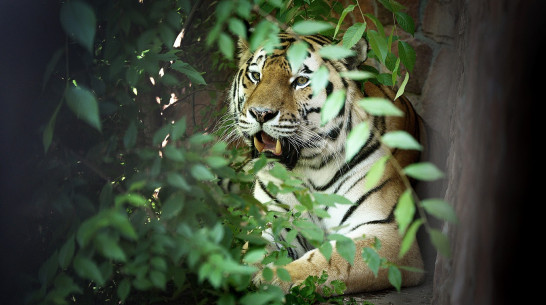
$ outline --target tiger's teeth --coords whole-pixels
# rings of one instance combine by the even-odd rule
[[[261,143],[255,136],[254,138],[254,144],[256,148],[259,151],[257,152],[262,152],[265,146],[265,144]]]
[[[282,151],[281,146],[280,140],[278,138],[276,144],[275,153],[276,155],[280,155]]]

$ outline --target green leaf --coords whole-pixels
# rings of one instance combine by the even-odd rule
[[[182,117],[181,119],[177,121],[172,125],[171,140],[175,141],[179,139],[185,134],[186,128],[186,117]]]
[[[335,60],[336,60],[348,57],[353,56],[357,53],[356,52],[350,49],[345,48],[345,47],[333,45],[328,45],[319,49],[319,55],[324,58]]]
[[[324,256],[327,261],[329,261],[333,250],[330,241],[327,241],[323,243],[319,248],[320,253]]]
[[[236,18],[230,18],[228,22],[228,27],[231,32],[236,35],[246,40],[247,38],[247,31],[246,26],[240,19]]]
[[[344,71],[340,72],[340,76],[346,78],[348,78],[354,80],[363,80],[373,78],[375,77],[375,74],[365,71],[356,70],[352,71]]]
[[[116,238],[110,234],[104,232],[100,232],[95,238],[95,242],[98,250],[107,258],[118,261],[122,262],[126,262],[126,256],[123,250],[119,245],[117,238]]]
[[[91,6],[84,2],[77,0],[73,0],[62,4],[60,11],[60,18],[61,24],[66,33],[86,49],[89,53],[93,54],[93,45],[96,28],[96,18]]]
[[[165,290],[167,281],[165,273],[157,270],[154,270],[150,271],[150,279],[153,285],[158,288],[162,290]]]
[[[362,37],[365,31],[366,27],[366,23],[355,23],[350,27],[346,30],[345,34],[344,34],[342,43],[345,48],[349,49],[355,45]]]
[[[212,168],[220,168],[228,165],[229,163],[229,161],[223,157],[219,156],[210,156],[205,158],[206,163]]]
[[[393,0],[378,0],[386,9],[394,13],[399,11],[402,10],[406,10],[407,8],[401,4]]]
[[[80,277],[88,279],[95,282],[100,286],[104,285],[105,281],[103,277],[101,272],[96,263],[89,259],[78,254],[74,259],[73,265],[76,272]]]
[[[407,132],[402,130],[395,130],[397,131],[386,132],[382,137],[382,142],[388,146],[392,148],[408,149],[415,150],[422,150],[422,146]]]
[[[243,260],[245,262],[248,264],[252,264],[260,262],[264,257],[266,253],[265,249],[257,249],[255,250],[251,250],[246,253]]]
[[[42,83],[42,91],[44,90],[47,84],[49,79],[61,57],[64,53],[65,49],[63,48],[59,48],[52,56],[46,67]]]
[[[398,98],[404,94],[404,91],[407,84],[409,80],[409,72],[406,72],[405,78],[404,79],[397,92],[394,100],[398,99]]]
[[[215,178],[214,174],[206,167],[205,166],[200,164],[196,164],[191,168],[191,172],[192,176],[198,180],[214,180]]]
[[[343,10],[339,19],[333,36],[336,37],[342,23],[344,19],[349,12],[352,12],[357,5],[349,5]]]
[[[230,36],[224,33],[221,33],[218,40],[218,43],[220,50],[227,59],[232,60],[233,60],[233,55],[235,48],[233,41]]]
[[[262,275],[265,280],[267,281],[271,281],[273,278],[274,277],[274,273],[272,269],[267,267],[265,267],[262,271]]]
[[[53,114],[47,124],[45,128],[43,133],[42,140],[44,148],[44,150],[46,153],[48,149],[51,144],[53,136],[54,128],[56,120],[56,117],[62,105],[62,100],[57,106]]]
[[[384,27],[383,26],[377,17],[372,14],[364,14],[364,16],[365,16],[372,20],[373,24],[374,23],[378,30],[380,35],[384,37],[385,36],[386,36],[384,31]]]
[[[407,189],[400,197],[397,205],[394,212],[395,219],[399,226],[399,232],[401,236],[406,230],[406,229],[413,219],[415,211],[415,207],[411,191],[410,189]]]
[[[427,162],[417,163],[411,164],[404,168],[404,173],[409,176],[418,180],[431,181],[437,180],[443,178],[444,176],[443,172],[438,169],[433,163]]]
[[[59,266],[58,251],[55,251],[41,266],[38,272],[38,275],[40,283],[44,286],[45,286],[50,283],[52,279],[53,279],[57,272],[58,266]]]
[[[97,102],[95,96],[89,90],[82,87],[69,86],[65,92],[65,96],[67,103],[69,107],[76,115],[80,119],[81,119],[96,129],[100,131],[101,129],[101,124],[99,116],[99,110]]]
[[[306,59],[308,52],[307,50],[308,46],[304,41],[297,41],[294,43],[288,48],[287,53],[287,57],[290,64],[291,70],[293,73],[299,71],[300,68],[304,60]]]
[[[340,255],[342,257],[351,265],[353,265],[355,256],[356,248],[354,241],[350,238],[343,235],[337,234],[330,234],[328,238],[336,241],[336,250]]]
[[[455,211],[451,205],[447,202],[443,200],[439,199],[426,199],[421,201],[421,205],[422,205],[426,212],[440,219],[445,220],[452,223],[457,223],[458,221]]]
[[[368,33],[368,38],[370,46],[376,56],[377,56],[381,63],[385,63],[385,60],[388,52],[388,48],[387,41],[385,36],[380,34],[373,30],[369,30]]]
[[[146,198],[139,194],[133,193],[128,193],[124,194],[121,194],[116,196],[114,202],[115,200],[115,206],[120,208],[123,204],[127,202],[136,207],[145,206],[148,204],[148,200]]]
[[[383,156],[383,157],[376,161],[370,169],[366,174],[366,178],[364,182],[364,189],[366,193],[377,185],[383,175],[387,160],[389,159],[389,156]]]
[[[351,160],[360,150],[365,144],[370,136],[370,131],[367,121],[360,123],[351,130],[347,137],[346,146],[346,150],[345,161],[347,162]]]
[[[330,206],[335,206],[335,204],[345,204],[352,205],[353,203],[342,195],[334,194],[330,194],[318,193],[316,192],[312,194],[314,199],[319,205]]]
[[[262,20],[256,27],[250,38],[249,47],[251,52],[255,51],[258,47],[263,46],[265,47],[267,41],[273,33],[275,33],[277,26],[267,20]]]
[[[75,249],[74,235],[73,235],[69,237],[69,238],[64,244],[59,251],[58,258],[59,265],[63,270],[67,268],[70,264],[74,255]]]
[[[439,231],[434,229],[430,229],[428,233],[429,233],[431,240],[432,243],[435,247],[440,253],[440,254],[446,258],[450,258],[451,256],[450,243],[448,237]]]
[[[372,248],[368,247],[364,247],[362,251],[362,257],[370,269],[373,273],[375,277],[377,277],[379,269],[381,263],[381,259],[377,252]]]
[[[388,278],[390,283],[395,287],[397,291],[400,291],[402,280],[401,272],[400,272],[399,268],[393,265],[390,265],[388,269]]]
[[[270,292],[264,292],[258,291],[260,292],[253,292],[245,294],[239,301],[241,305],[263,305],[276,298],[276,295]]]
[[[334,27],[330,24],[330,23],[322,21],[308,20],[303,20],[305,21],[300,21],[295,23],[292,28],[294,32],[300,35],[311,35],[319,33],[330,29]]]
[[[183,176],[177,173],[173,172],[172,172],[167,175],[167,180],[168,184],[186,191],[190,191],[191,190],[191,186],[187,183]]]
[[[407,14],[399,11],[394,14],[396,19],[396,20],[402,29],[407,32],[413,36],[415,31],[415,25],[413,20],[412,17]]]
[[[169,197],[162,207],[161,218],[165,219],[169,219],[177,216],[183,208],[184,206],[184,199],[185,199],[183,194],[179,192],[176,192]]]
[[[121,302],[123,302],[126,300],[129,295],[131,289],[131,285],[129,280],[128,278],[124,278],[120,283],[117,290],[117,294]]]
[[[291,281],[291,277],[289,273],[286,269],[282,268],[277,268],[276,271],[277,275],[282,281],[289,282]]]
[[[130,149],[136,144],[137,136],[137,127],[135,123],[131,122],[128,127],[123,138],[123,142],[126,149]]]
[[[408,229],[402,241],[399,254],[399,257],[402,258],[407,252],[411,247],[415,239],[417,231],[423,222],[423,220],[422,219],[418,219],[412,223]]]
[[[416,53],[414,49],[408,43],[403,41],[399,41],[398,46],[398,51],[400,59],[403,64],[409,72],[412,72],[415,64],[416,58]]]
[[[359,101],[358,104],[367,112],[372,115],[379,116],[402,116],[405,114],[401,110],[396,107],[390,100],[384,98],[376,97],[368,97]]]
[[[329,80],[329,72],[328,68],[322,65],[321,65],[319,69],[312,74],[310,79],[311,81],[311,86],[313,90],[313,95],[316,96],[316,95],[321,93],[327,85]]]
[[[381,73],[376,75],[376,80],[380,83],[386,86],[390,86],[392,87],[394,85],[392,81],[392,74],[390,73]]]
[[[206,82],[202,76],[201,73],[196,70],[190,65],[187,63],[177,60],[171,66],[171,68],[186,75],[190,80],[192,82],[199,85],[206,85]]]
[[[337,116],[340,111],[342,111],[343,107],[345,104],[345,90],[334,90],[327,98],[321,110],[321,125],[324,125],[332,119]]]

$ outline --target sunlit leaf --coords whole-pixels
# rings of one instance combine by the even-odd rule
[[[433,163],[427,162],[417,163],[411,164],[404,168],[404,173],[409,176],[416,179],[427,181],[432,181],[440,179],[444,177],[443,172],[438,169]]]
[[[402,280],[401,272],[400,272],[399,268],[393,265],[390,265],[388,269],[388,278],[390,283],[395,287],[397,291],[400,291]]]
[[[418,219],[412,223],[405,234],[401,244],[399,255],[401,259],[407,252],[411,247],[415,240],[418,228],[422,225],[423,221],[422,219]]]
[[[350,238],[340,234],[331,234],[327,237],[331,240],[337,241],[335,245],[337,253],[347,261],[351,265],[353,265],[355,256],[356,248],[354,241]]]
[[[352,56],[356,54],[356,52],[354,51],[341,46],[329,45],[322,47],[319,51],[319,55],[324,58],[336,60]]]
[[[286,269],[282,268],[277,268],[276,271],[277,275],[282,281],[289,282],[291,281],[291,277],[289,273]]]
[[[356,70],[352,71],[344,71],[340,72],[340,76],[354,80],[363,80],[373,78],[375,77],[375,74],[365,71]]]
[[[247,39],[247,29],[245,24],[240,19],[236,18],[230,18],[228,22],[228,26],[231,32],[236,35],[244,39]]]
[[[352,12],[357,5],[349,5],[343,10],[336,26],[334,34],[334,38],[336,37],[342,23],[344,19],[349,12]]]
[[[404,113],[399,109],[389,100],[384,98],[374,97],[368,97],[359,101],[358,104],[365,110],[372,115],[379,116],[403,116]]]
[[[251,250],[246,253],[243,259],[243,261],[249,264],[252,264],[260,262],[264,257],[266,253],[267,252],[263,249],[257,249],[255,250]]]
[[[377,252],[373,249],[368,247],[364,247],[362,251],[362,257],[374,275],[376,277],[377,277],[381,262],[381,259]]]
[[[312,74],[311,79],[311,86],[313,90],[313,95],[316,95],[320,93],[327,86],[329,79],[329,70],[325,66],[321,65],[319,69]]]
[[[295,23],[292,28],[295,33],[302,35],[310,35],[319,33],[330,29],[334,27],[330,24],[330,23],[322,21],[308,20],[303,20],[305,21],[300,21]]]
[[[397,92],[394,100],[398,99],[398,98],[404,94],[404,91],[407,84],[409,80],[409,72],[406,72],[406,74],[402,83],[399,88]]]
[[[329,261],[333,250],[332,247],[331,243],[328,241],[327,241],[323,243],[319,248],[320,253],[324,256],[327,261]]]
[[[350,48],[354,46],[362,37],[365,31],[366,27],[366,23],[355,23],[347,29],[343,37],[342,43],[344,47],[349,49]]]
[[[398,228],[401,235],[405,233],[406,229],[413,219],[415,211],[415,206],[412,195],[411,190],[407,189],[400,197],[396,206],[394,213],[395,219],[398,224]]]
[[[364,182],[364,189],[366,192],[370,190],[375,187],[380,180],[383,175],[387,160],[389,159],[389,156],[384,156],[375,162],[368,172],[367,172],[365,181]]]
[[[388,52],[388,46],[386,38],[375,31],[373,30],[369,30],[368,33],[368,37],[370,46],[373,51],[382,63],[384,63]]]
[[[93,54],[93,46],[96,28],[96,18],[92,8],[89,4],[78,0],[72,0],[62,4],[60,11],[60,16],[61,24],[66,33],[84,47],[89,53]]]
[[[370,131],[367,121],[360,123],[351,130],[347,137],[346,146],[346,150],[345,161],[347,162],[351,160],[360,150],[368,140],[370,136]]]
[[[415,150],[422,150],[422,146],[407,132],[402,130],[397,130],[385,133],[382,137],[382,142],[388,146],[392,148],[408,149]]]
[[[458,221],[454,208],[447,202],[441,199],[426,199],[421,201],[421,205],[422,205],[426,212],[440,219],[445,220],[452,223],[457,223]]]
[[[307,49],[308,45],[303,41],[296,41],[288,48],[287,53],[287,57],[290,64],[291,70],[293,72],[295,72],[299,70],[308,53]]]
[[[345,90],[336,90],[331,94],[329,95],[324,104],[321,110],[321,124],[324,125],[339,114],[339,112],[343,110],[343,106],[345,105]]]

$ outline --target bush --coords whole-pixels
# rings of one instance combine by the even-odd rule
[[[68,39],[52,57],[44,78],[44,88],[59,98],[50,102],[51,114],[43,129],[44,158],[37,170],[45,178],[43,187],[35,191],[43,197],[37,204],[47,211],[45,239],[50,255],[39,270],[29,302],[62,304],[175,303],[263,304],[284,302],[302,304],[324,300],[314,289],[326,278],[311,278],[286,297],[278,287],[265,285],[257,288],[250,285],[255,263],[273,263],[280,267],[279,276],[284,277],[282,266],[290,262],[286,250],[265,255],[262,232],[269,222],[275,232],[288,227],[303,235],[326,255],[328,240],[336,240],[348,258],[355,256],[353,243],[335,235],[327,236],[317,227],[300,217],[303,211],[323,212],[316,206],[344,200],[309,193],[298,179],[281,167],[275,167],[272,172],[283,181],[282,187],[270,186],[271,192],[295,192],[302,206],[291,222],[286,215],[269,212],[249,194],[253,175],[267,161],[261,158],[248,173],[240,169],[249,161],[244,150],[229,147],[211,131],[223,132],[216,124],[224,111],[222,95],[234,67],[235,36],[247,37],[249,24],[256,28],[248,38],[251,46],[258,46],[289,24],[302,33],[319,30],[342,39],[342,45],[350,45],[366,34],[372,48],[371,55],[390,70],[382,73],[370,67],[376,81],[391,85],[397,82],[400,64],[411,72],[416,54],[407,43],[399,41],[400,59],[389,51],[397,36],[386,35],[380,22],[373,15],[365,15],[376,30],[368,29],[363,22],[344,29],[341,25],[346,14],[359,8],[357,4],[346,7],[320,0],[273,1],[227,0],[212,3],[184,0],[137,1],[133,0],[72,0],[61,3],[60,18]],[[378,1],[393,12],[394,20],[403,30],[413,34],[413,23],[396,1]],[[237,184],[242,192],[226,194],[219,185],[218,179]],[[446,248],[443,234],[433,236],[442,250]],[[173,110],[179,106],[190,111],[181,117]],[[410,221],[414,214],[408,212],[396,218]],[[398,90],[401,95],[409,77],[407,73]],[[330,288],[339,293],[344,288],[341,282]],[[380,267],[371,248],[366,254]],[[413,222],[413,237],[422,222]],[[444,219],[447,212],[436,212]]]

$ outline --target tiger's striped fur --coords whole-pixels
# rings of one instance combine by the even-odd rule
[[[333,241],[333,255],[328,262],[321,253],[302,238],[295,239],[293,248],[287,250],[294,261],[284,267],[291,275],[292,282],[286,283],[275,277],[273,281],[287,292],[292,285],[300,284],[309,275],[319,275],[325,270],[329,276],[328,281],[341,280],[347,284],[346,293],[384,289],[390,287],[386,270],[381,270],[376,278],[360,256],[363,248],[372,245],[376,236],[381,242],[380,255],[400,265],[423,268],[420,251],[416,242],[402,259],[398,257],[401,240],[393,214],[398,198],[405,188],[395,168],[388,162],[383,176],[375,188],[365,192],[363,185],[366,179],[366,174],[375,161],[388,153],[387,148],[382,146],[376,135],[372,134],[365,145],[349,162],[345,162],[345,143],[349,132],[362,121],[369,119],[380,134],[394,130],[405,130],[419,139],[420,120],[409,101],[404,97],[399,98],[393,103],[405,113],[405,117],[373,117],[355,103],[365,96],[383,97],[392,100],[395,93],[387,87],[366,82],[362,91],[356,82],[341,77],[339,72],[353,70],[366,59],[367,43],[362,39],[354,48],[358,55],[351,58],[339,60],[325,60],[318,55],[318,51],[322,46],[332,44],[330,40],[320,35],[297,37],[289,33],[280,33],[281,46],[268,55],[262,48],[252,53],[242,42],[239,67],[229,94],[229,110],[236,124],[236,134],[252,148],[256,157],[261,151],[276,158],[290,170],[298,174],[310,191],[339,194],[354,202],[353,206],[337,205],[326,210],[332,217],[321,219],[311,219],[328,233],[338,233],[354,239],[357,249],[355,262],[352,266],[336,252]],[[256,175],[254,195],[260,202],[267,203],[270,210],[286,211],[276,203],[292,208],[298,203],[293,194],[279,194],[275,197],[266,190],[265,186],[276,179],[268,173],[267,168]],[[346,90],[345,104],[336,117],[321,127],[320,112],[328,94],[340,89]],[[303,39],[309,46],[308,55],[299,71],[292,71],[286,56],[287,48],[298,39]],[[330,72],[328,85],[319,94],[313,95],[308,79],[321,65],[325,65]],[[402,167],[414,161],[419,157],[417,151],[393,150],[391,152]],[[422,279],[423,274],[402,270],[403,286],[417,285]],[[267,233],[263,236],[271,241],[271,248],[279,247]],[[255,278],[256,283],[263,282],[259,273]]]

